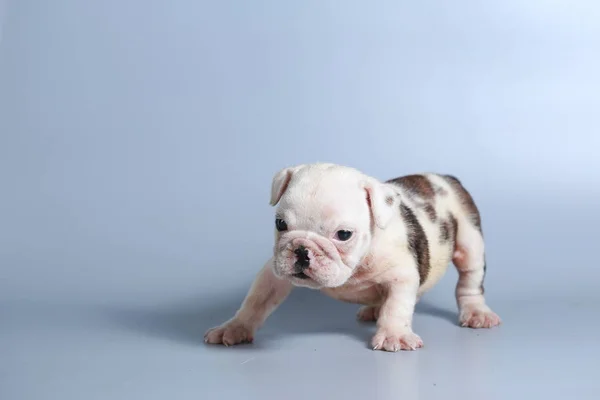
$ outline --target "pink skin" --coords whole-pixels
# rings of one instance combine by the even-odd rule
[[[328,287],[333,287],[341,285],[349,278],[352,273],[352,268],[348,267],[343,261],[335,245],[330,241],[324,237],[309,231],[290,231],[282,235],[278,243],[275,256],[274,269],[275,274],[280,277],[291,279],[295,285],[313,288]],[[307,250],[310,261],[310,265],[307,269],[303,271],[310,279],[301,279],[291,276],[298,271],[295,266],[297,260],[297,256],[294,251],[300,246],[304,246]]]

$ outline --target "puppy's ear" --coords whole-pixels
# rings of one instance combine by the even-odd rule
[[[388,224],[397,210],[397,204],[398,202],[396,193],[391,187],[375,179],[367,179],[364,185],[366,196],[374,222],[380,229],[384,229]]]
[[[286,190],[292,177],[294,173],[298,171],[302,166],[295,166],[291,167],[288,167],[281,170],[274,175],[272,182],[270,202],[270,206],[275,206],[279,201]]]

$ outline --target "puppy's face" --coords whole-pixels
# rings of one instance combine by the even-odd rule
[[[289,279],[295,285],[313,288],[336,287],[345,283],[351,276],[363,257],[369,250],[374,229],[384,227],[378,207],[391,208],[394,197],[393,192],[385,192],[386,187],[352,169],[328,164],[313,164],[285,169],[274,177],[271,204],[278,204],[275,219],[276,236],[275,241],[273,266],[275,274],[281,278]]]

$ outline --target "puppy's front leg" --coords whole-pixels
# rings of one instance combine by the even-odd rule
[[[232,318],[221,325],[207,331],[204,337],[205,343],[231,345],[252,342],[255,332],[264,322],[267,318],[284,300],[288,296],[292,289],[292,284],[287,280],[277,278],[274,274],[272,268],[272,259],[270,259],[258,274],[240,308]]]
[[[412,322],[419,284],[418,277],[411,277],[395,278],[386,285],[386,298],[381,306],[377,323],[377,330],[372,340],[372,345],[374,350],[382,350],[395,352],[401,350],[414,350],[423,346],[421,338],[412,331]]]

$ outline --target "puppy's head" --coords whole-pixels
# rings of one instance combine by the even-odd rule
[[[317,163],[286,168],[278,172],[273,178],[270,205],[277,206],[275,221],[274,271],[277,276],[288,279],[295,285],[313,288],[336,287],[345,283],[351,276],[363,257],[369,252],[374,230],[385,228],[392,217],[396,202],[395,192],[392,188],[351,168],[330,164]]]

